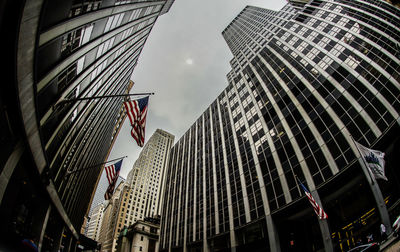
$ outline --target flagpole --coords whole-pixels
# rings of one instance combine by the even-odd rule
[[[357,144],[352,136],[351,134],[350,136],[359,153],[365,168],[362,169],[366,169],[367,174],[368,173],[371,180],[371,184],[374,185],[375,183],[375,179],[372,177],[371,172],[368,167],[367,164],[366,164],[362,154],[358,146],[358,144]]]
[[[360,149],[359,149],[357,144],[351,135],[350,136],[357,149],[360,154],[360,157],[362,160],[361,166],[363,171],[368,173],[372,183],[368,183],[371,190],[375,199],[377,206],[378,211],[382,221],[386,228],[386,233],[391,233],[392,229],[388,212],[385,201],[384,199],[378,183],[374,181],[376,179],[372,176],[371,172],[366,163]],[[368,178],[367,181],[368,182]]]
[[[111,162],[122,159],[126,158],[129,156],[125,156],[123,157],[122,157],[111,160],[101,163],[96,164],[91,166],[80,169],[74,170],[76,171],[67,171],[66,175],[65,176],[65,177],[71,175],[69,174],[75,173],[80,171],[89,169],[97,167],[100,165],[101,165]]]
[[[151,96],[149,95],[154,95],[154,92],[150,92],[146,93],[142,93],[130,94],[125,94],[107,95],[100,96],[82,97],[78,98],[66,99],[60,101],[55,104],[54,107],[56,108],[60,106],[64,105],[68,103],[79,101],[88,100],[98,99],[111,98],[123,97],[138,96],[142,96],[146,95]]]
[[[329,252],[333,252],[333,245],[331,235],[331,233],[328,222],[328,216],[324,210],[323,209],[322,202],[316,189],[312,191],[308,189],[307,188],[300,180],[300,179],[294,172],[294,175],[297,181],[299,187],[301,187],[306,197],[311,204],[312,207],[319,220],[318,221],[325,249],[325,251]],[[318,203],[319,201],[320,205]]]

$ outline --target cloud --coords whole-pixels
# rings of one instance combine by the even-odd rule
[[[280,9],[286,2],[282,0],[255,0],[251,1],[235,0],[176,0],[169,12],[158,18],[143,49],[136,67],[131,78],[135,83],[132,93],[145,92],[155,92],[155,95],[150,98],[146,133],[146,141],[156,129],[160,128],[174,134],[177,141],[215,99],[227,85],[226,75],[230,70],[229,60],[233,57],[221,34],[223,30],[246,5],[250,5]],[[113,149],[110,158],[127,155],[130,157],[124,161],[121,175],[125,177],[133,165],[141,150],[130,136],[130,127],[127,119]],[[193,59],[193,65],[187,65],[187,59]]]

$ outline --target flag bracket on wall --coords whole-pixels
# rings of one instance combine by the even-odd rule
[[[124,97],[141,96],[145,96],[154,95],[154,92],[147,92],[149,93],[145,93],[127,94],[121,94],[107,95],[99,96],[83,97],[67,99],[64,99],[59,101],[53,106],[53,110],[57,110],[56,109],[65,105],[69,103],[80,101],[83,101],[88,100],[86,101],[97,99],[115,98]]]
[[[100,163],[98,163],[94,165],[89,166],[84,168],[78,169],[72,171],[68,170],[67,171],[64,178],[65,178],[70,175],[77,172],[89,169],[95,168],[101,166],[99,165],[103,165],[117,160],[123,159],[128,157],[129,156],[125,156],[123,157],[117,158],[115,159]]]

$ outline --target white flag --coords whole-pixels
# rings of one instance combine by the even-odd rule
[[[385,169],[385,162],[384,157],[385,153],[382,152],[377,150],[370,149],[356,142],[356,144],[367,167],[371,173],[373,175],[374,175],[375,179],[381,179],[388,180],[385,174],[384,167]]]

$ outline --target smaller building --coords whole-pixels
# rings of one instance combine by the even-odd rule
[[[117,224],[117,216],[118,216],[121,199],[121,194],[122,196],[124,182],[121,182],[116,188],[112,197],[109,201],[106,201],[104,206],[102,224],[100,229],[99,240],[101,244],[101,251],[108,252],[115,251],[115,242],[117,234],[115,233],[115,229],[109,227],[115,227]]]
[[[159,251],[160,218],[160,216],[156,216],[155,218],[148,217],[143,220],[140,220],[135,223],[127,228],[123,229],[120,234],[117,241],[117,252],[136,252],[140,251],[151,252]]]
[[[87,227],[86,231],[87,230],[86,236],[91,239],[98,241],[99,239],[103,216],[104,208],[104,204],[102,203],[98,204],[93,210],[92,214],[89,221],[88,222]]]

